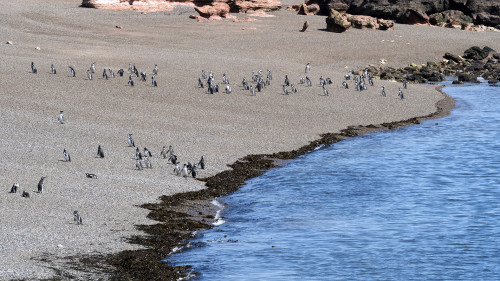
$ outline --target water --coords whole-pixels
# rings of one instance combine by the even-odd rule
[[[232,195],[219,199],[226,206],[222,213],[225,223],[198,235],[191,247],[171,256],[170,261],[179,265],[191,264],[201,280],[500,280],[500,88],[482,85],[448,86],[444,90],[456,99],[457,108],[448,117],[424,122],[420,125],[366,135],[344,141],[301,157],[280,168],[271,170],[260,177],[248,181],[247,185]]]

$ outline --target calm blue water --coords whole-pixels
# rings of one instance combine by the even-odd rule
[[[179,254],[172,255],[168,260],[179,265],[191,264],[201,280],[500,280],[500,88],[481,84],[472,86],[447,86],[444,91],[456,98],[457,107],[448,117],[424,122],[420,125],[367,135],[344,141],[306,155],[250,181],[236,193],[218,200],[226,205],[222,213],[226,223],[199,234],[190,247]]]

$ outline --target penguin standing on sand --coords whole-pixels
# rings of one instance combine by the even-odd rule
[[[100,158],[104,158],[104,153],[100,145],[98,145],[97,157],[98,156]]]
[[[381,92],[382,96],[386,97],[384,96],[386,96],[385,87],[386,86],[382,86],[381,88]]]
[[[35,74],[37,73],[37,70],[34,64],[34,62],[31,62],[31,72]]]
[[[152,85],[153,87],[157,87],[157,81],[155,80],[155,76],[154,75],[151,77],[152,81]]]
[[[18,183],[14,183],[12,187],[11,188],[10,192],[8,193],[17,193],[18,187],[19,189],[19,185]]]
[[[52,65],[51,63],[51,72],[52,74],[56,74],[56,70],[53,63]]]
[[[182,176],[187,179],[188,173],[187,164],[184,164],[183,168],[182,169]]]
[[[133,139],[132,138],[132,134],[128,134],[127,137],[127,141],[130,147],[135,147],[135,144]]]
[[[61,123],[59,124],[64,124],[65,122],[65,120],[63,116],[63,111],[60,111],[59,115],[58,116],[58,121]]]
[[[43,193],[43,191],[45,187],[44,182],[46,177],[44,176],[42,176],[38,184],[38,193]]]
[[[88,80],[92,80],[93,76],[92,78],[92,74],[90,70],[87,70],[86,75],[87,73]]]
[[[69,66],[70,72],[71,77],[75,77],[76,75],[76,73],[73,67]]]
[[[90,71],[93,73],[97,72],[96,71],[95,66],[95,62],[92,62],[91,64]]]
[[[132,77],[133,76],[129,75],[128,85],[132,87],[134,87],[134,83],[132,79]]]
[[[199,165],[201,169],[205,169],[205,163],[206,165],[205,160],[205,156],[204,158],[203,154],[198,164]]]
[[[400,97],[400,99],[404,99],[404,97],[403,93],[399,87],[398,92],[398,97]]]
[[[153,74],[156,75],[158,75],[158,67],[156,63],[155,66],[153,70]]]
[[[63,156],[66,162],[71,162],[71,160],[70,156],[67,152],[65,148],[63,151]]]
[[[310,63],[307,63],[305,69],[305,73],[307,74],[310,70]]]
[[[77,224],[78,225],[82,225],[82,219],[80,215],[79,216],[78,211],[74,210],[76,211],[73,212],[74,220]]]

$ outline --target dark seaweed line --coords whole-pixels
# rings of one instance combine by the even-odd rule
[[[115,254],[101,255],[82,255],[66,257],[70,269],[90,274],[94,273],[103,279],[118,280],[176,280],[187,276],[187,270],[192,266],[173,266],[167,262],[162,262],[172,251],[176,247],[182,247],[187,244],[194,231],[211,229],[213,225],[204,218],[213,220],[213,215],[200,213],[196,217],[183,212],[175,211],[182,207],[191,206],[190,202],[201,201],[209,202],[218,197],[230,194],[244,185],[245,181],[259,176],[270,169],[277,167],[276,160],[286,160],[293,159],[310,152],[320,147],[325,147],[346,139],[368,133],[379,131],[388,130],[419,123],[423,120],[438,118],[447,115],[453,106],[452,98],[441,92],[444,98],[436,104],[437,110],[433,113],[425,116],[412,118],[406,120],[375,125],[359,126],[351,126],[336,133],[321,134],[320,138],[296,150],[267,154],[248,155],[227,166],[233,169],[221,172],[211,177],[198,179],[205,182],[206,189],[193,192],[180,193],[169,196],[160,196],[160,203],[150,203],[139,206],[151,211],[147,217],[160,223],[149,225],[136,225],[137,230],[143,231],[145,235],[134,236],[127,238],[127,242],[144,246],[144,249],[123,251]],[[62,270],[58,270],[55,276],[48,280],[63,280],[72,275]],[[441,91],[441,86],[436,89]]]

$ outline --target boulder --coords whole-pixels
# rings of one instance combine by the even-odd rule
[[[337,11],[332,9],[330,12],[330,15],[326,18],[327,30],[327,31],[339,33],[344,32],[350,28],[351,24],[348,20],[347,16],[344,14],[342,14]]]
[[[206,5],[199,7],[195,7],[195,10],[199,13],[201,17],[207,18],[220,17],[226,17],[230,10],[230,8],[228,4],[223,2],[215,2],[211,4],[213,5]]]
[[[267,11],[267,12],[280,10],[283,4],[278,0],[237,0],[233,1],[226,1],[231,4],[231,12],[235,12],[244,13],[248,11],[256,10]]]
[[[461,11],[457,10],[449,10],[438,13],[430,14],[429,18],[429,22],[433,25],[437,25],[441,23],[448,23],[457,24],[468,23],[472,23],[472,18],[466,15]]]
[[[301,31],[301,32],[305,32],[309,26],[310,25],[309,21],[305,21],[303,25],[303,27]]]
[[[379,29],[379,25],[376,18],[368,16],[357,15],[353,15],[348,17],[349,22],[351,22],[352,26],[359,29]]]
[[[394,30],[394,21],[391,20],[377,19],[377,23],[379,24],[379,30]]]
[[[411,8],[407,9],[406,9],[404,13],[400,16],[398,20],[400,23],[407,24],[428,24],[429,22],[429,18],[425,13],[420,10]]]
[[[303,15],[316,15],[320,12],[320,8],[318,4],[310,4],[312,5],[301,4],[299,8],[298,14]]]
[[[482,49],[481,48],[477,46],[473,46],[465,51],[464,54],[464,58],[475,60],[482,60],[486,58],[489,54],[490,52],[494,52],[491,48],[487,47],[487,46]]]
[[[456,55],[454,55],[450,53],[446,52],[444,56],[443,57],[443,58],[448,60],[453,61],[456,63],[458,63],[462,62],[463,59],[460,57]]]

